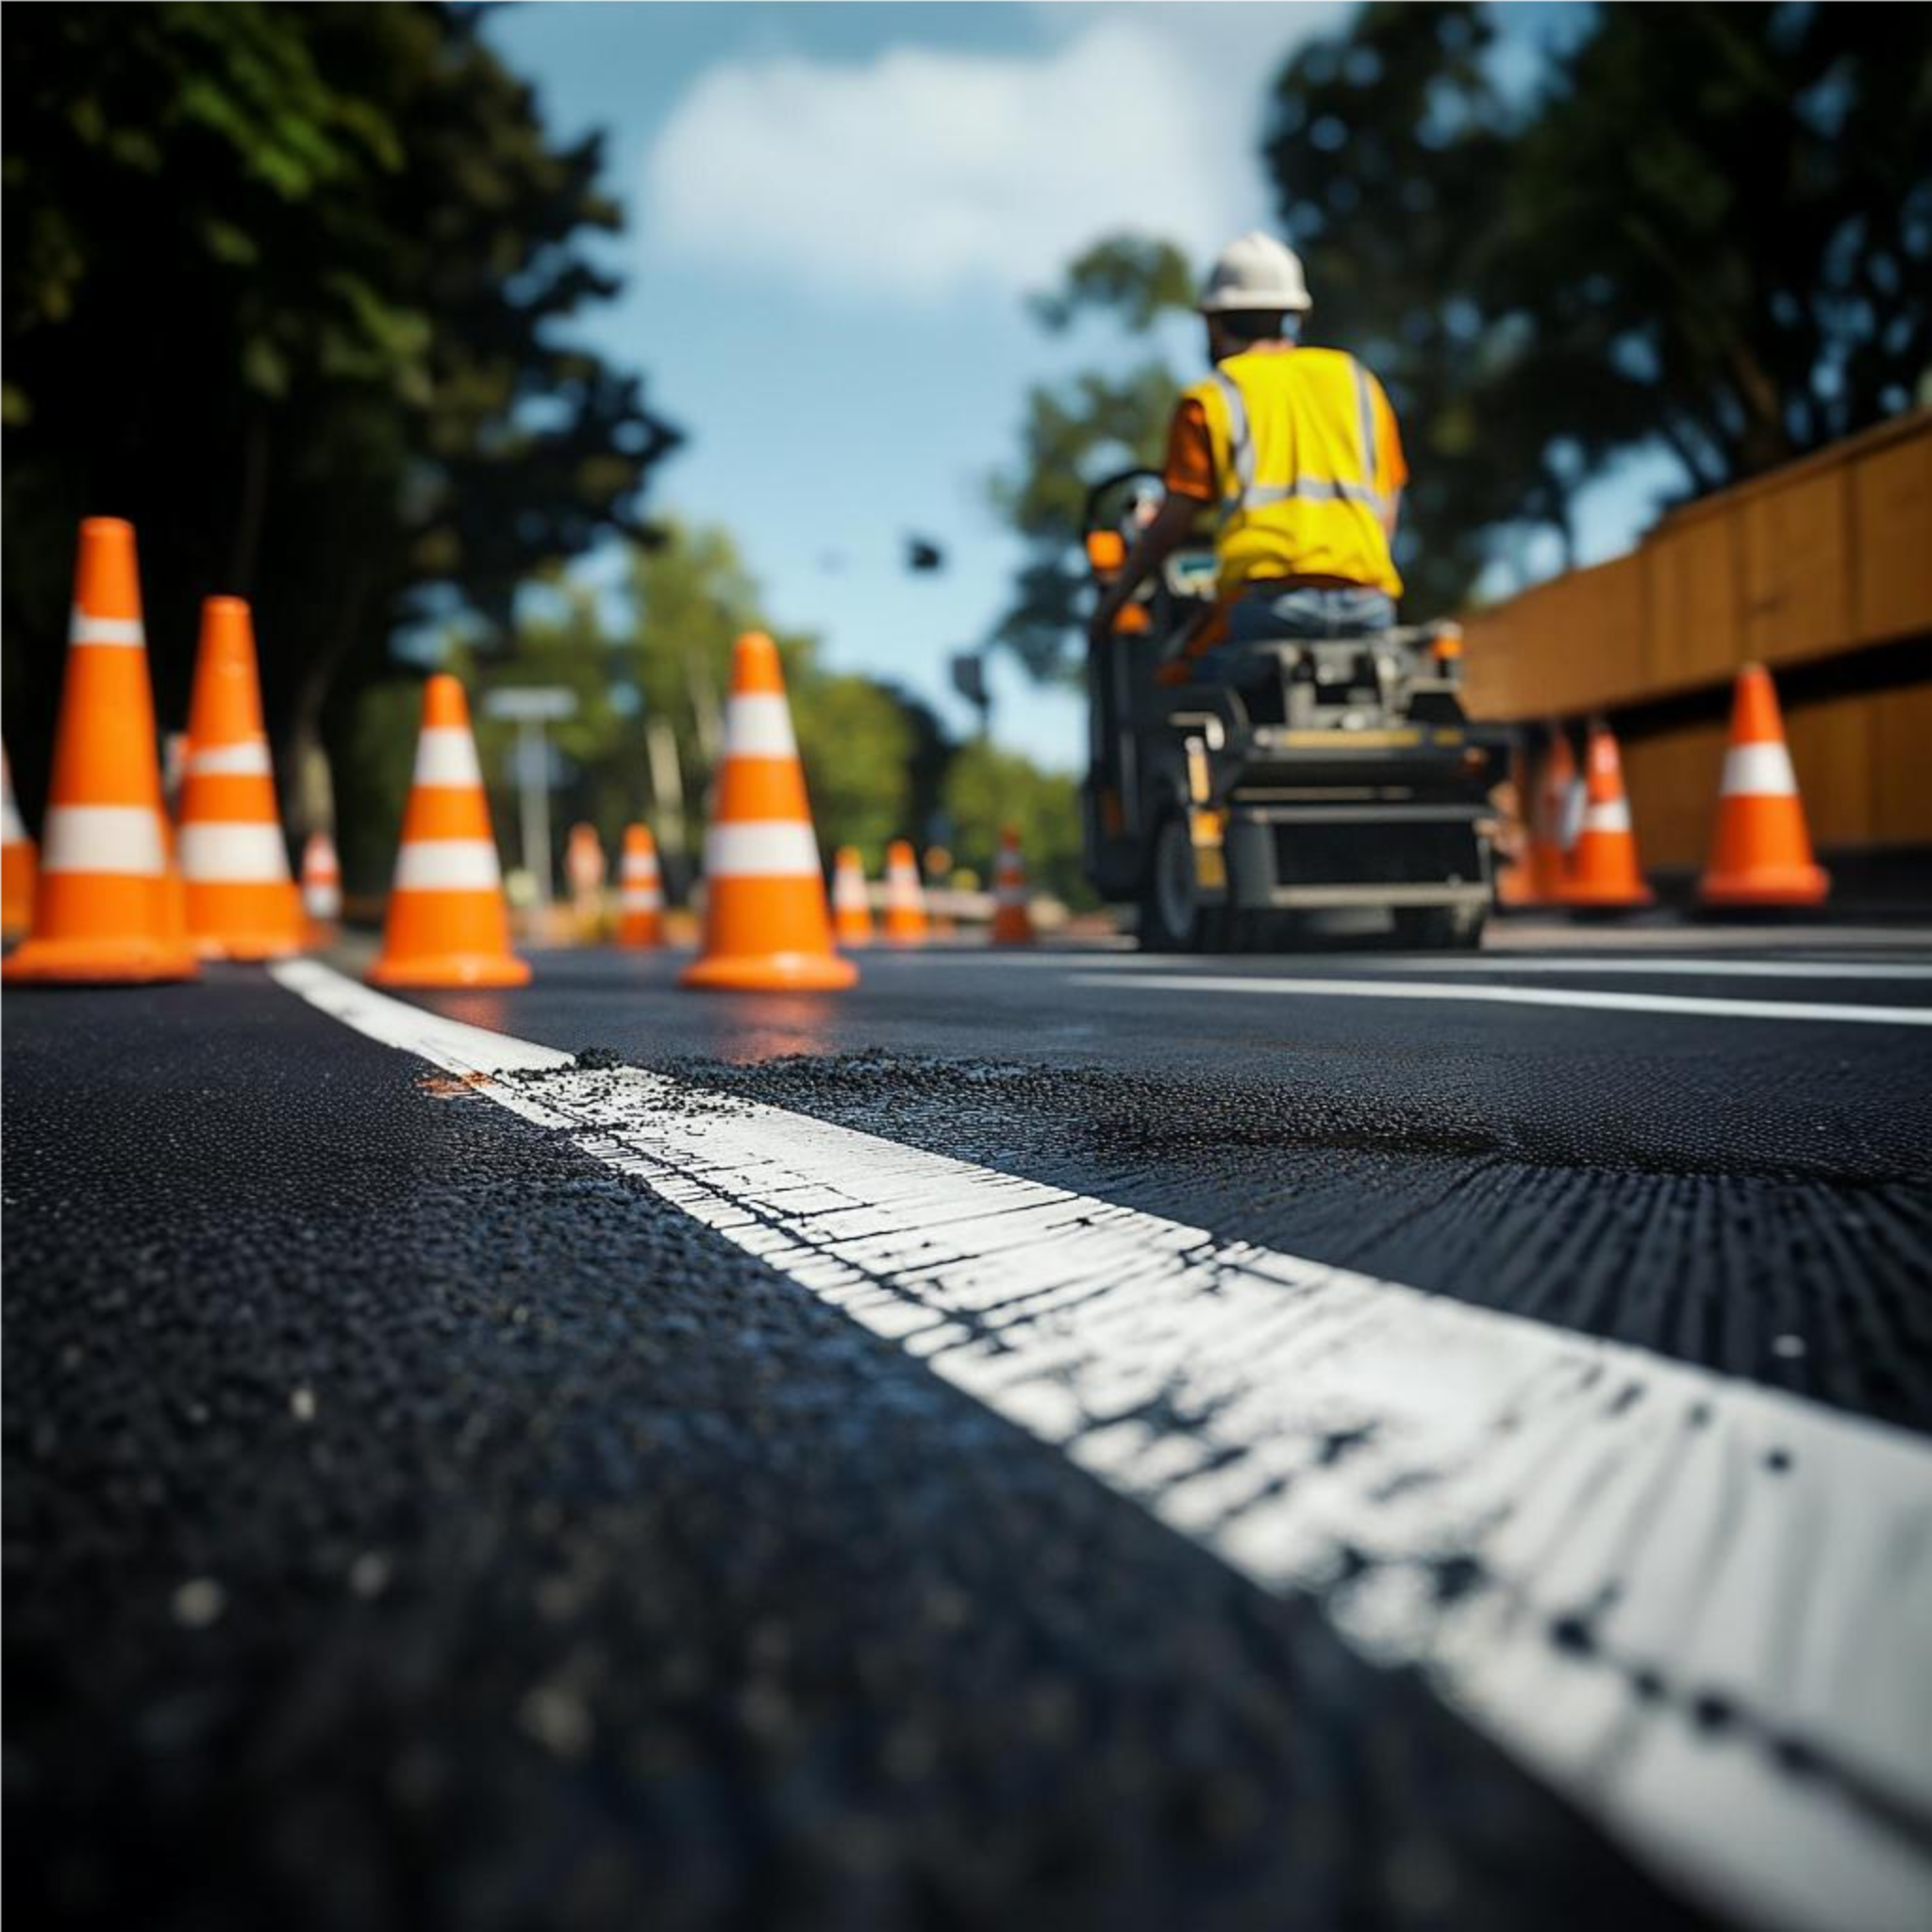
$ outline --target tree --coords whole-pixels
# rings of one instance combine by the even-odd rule
[[[1158,466],[1180,384],[1164,359],[1154,357],[1118,376],[1092,371],[1028,391],[1018,465],[990,485],[993,507],[1027,546],[1011,604],[994,634],[1039,678],[1065,678],[1076,668],[1073,651],[1089,582],[1080,550],[1082,516],[1090,486],[1135,462]],[[1185,259],[1172,244],[1142,236],[1113,236],[1095,244],[1069,266],[1061,288],[1031,298],[1035,317],[1053,332],[1064,331],[1081,317],[1108,312],[1131,334],[1145,335],[1163,315],[1191,305],[1191,281]]]
[[[600,143],[552,144],[526,88],[477,40],[471,12],[425,5],[343,8],[171,4],[125,9],[42,8],[8,23],[5,80],[6,588],[8,705],[26,796],[40,797],[61,653],[75,525],[86,513],[127,514],[140,532],[158,695],[164,718],[183,715],[199,596],[232,590],[255,600],[269,721],[286,784],[319,730],[329,734],[348,812],[359,776],[348,753],[362,687],[393,675],[388,642],[398,625],[472,612],[485,644],[503,635],[516,586],[615,531],[636,534],[642,483],[675,436],[644,405],[638,381],[568,341],[563,325],[615,287],[583,254],[584,238],[618,225],[599,188]]]
[[[958,858],[990,882],[1002,829],[1010,824],[1019,830],[1030,885],[1048,891],[1075,907],[1096,903],[1082,875],[1079,810],[1075,780],[1067,774],[1042,772],[1024,757],[977,741],[961,747],[952,760],[945,781],[944,805],[953,825],[953,848]]]
[[[1364,7],[1344,32],[1300,52],[1277,82],[1266,151],[1287,234],[1305,257],[1316,303],[1311,338],[1348,346],[1378,370],[1406,429],[1413,474],[1398,559],[1422,608],[1454,608],[1516,529],[1543,526],[1571,545],[1576,492],[1626,452],[1662,445],[1678,458],[1687,494],[1716,489],[1906,408],[1927,365],[1932,230],[1932,25],[1923,8],[1760,5],[1592,8],[1536,87],[1505,84],[1493,11],[1467,5]]]
[[[514,822],[513,725],[487,717],[487,692],[500,685],[558,685],[576,693],[575,714],[549,731],[562,769],[552,818],[557,858],[566,826],[579,819],[593,824],[609,850],[628,821],[641,818],[657,833],[675,891],[684,890],[694,865],[724,741],[733,646],[740,634],[756,629],[773,634],[784,659],[791,712],[821,844],[857,843],[875,871],[890,839],[923,826],[938,805],[939,772],[952,754],[930,712],[888,684],[824,668],[818,639],[774,625],[731,537],[715,527],[690,528],[671,520],[652,546],[631,551],[624,594],[604,597],[577,584],[527,602],[507,647],[473,665],[460,641],[450,641],[444,661],[463,670],[480,692],[476,734],[500,832]],[[387,690],[366,693],[358,708],[358,742],[368,749],[392,740]],[[382,801],[368,817],[392,834],[408,757],[390,750],[381,773]],[[386,849],[380,838],[367,841],[373,861]]]

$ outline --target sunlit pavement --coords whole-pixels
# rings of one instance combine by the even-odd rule
[[[836,999],[681,992],[675,955],[541,952],[530,989],[359,1006],[350,979],[231,969],[150,993],[9,993],[5,1007],[7,1603],[14,1901],[28,1922],[158,1925],[1350,1926],[1907,1924],[1928,1871],[1926,1418],[1932,1407],[1932,944],[1910,927],[1683,928],[1503,927],[1493,954],[1158,959],[1102,947],[868,953],[858,991]]]

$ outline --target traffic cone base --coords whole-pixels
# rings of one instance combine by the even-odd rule
[[[7,983],[133,984],[194,977],[199,967],[178,915],[180,900],[164,818],[133,527],[119,519],[90,519],[81,525],[74,606],[30,936],[3,968]]]
[[[1784,734],[1774,683],[1764,667],[1751,664],[1740,671],[1736,683],[1728,747],[1723,772],[1716,831],[1710,863],[1699,885],[1699,903],[1717,909],[1791,909],[1820,906],[1829,894],[1829,874],[1814,862],[1807,824]]]
[[[186,923],[201,957],[258,960],[292,956],[301,949],[305,924],[278,816],[270,750],[264,732],[251,611],[244,599],[221,594],[204,599],[181,791],[177,857],[184,882]]]
[[[652,950],[661,945],[663,901],[661,878],[653,834],[641,824],[626,827],[620,861],[618,945],[632,950]]]
[[[886,904],[883,937],[888,944],[897,947],[916,947],[927,944],[930,931],[923,884],[911,842],[896,840],[888,848],[886,877]]]
[[[311,946],[325,944],[334,937],[341,916],[340,866],[333,841],[325,833],[311,833],[305,844],[301,871],[301,893],[304,913],[307,919],[308,942]]]
[[[832,900],[835,940],[839,946],[847,950],[872,946],[875,935],[861,856],[856,847],[841,847],[835,858]]]
[[[1599,724],[1591,728],[1586,755],[1581,809],[1568,874],[1558,902],[1571,909],[1609,911],[1641,909],[1655,904],[1655,894],[1642,879],[1615,739],[1606,725]]]
[[[1027,885],[1017,829],[1003,828],[994,871],[995,910],[990,932],[990,943],[996,946],[1030,945],[1035,937],[1030,914]]]
[[[705,841],[706,909],[701,957],[683,974],[681,984],[693,989],[756,991],[839,991],[857,983],[857,968],[833,953],[825,891],[776,647],[768,636],[748,632],[736,642],[715,818]]]
[[[528,984],[531,968],[509,950],[508,917],[465,695],[457,678],[439,673],[425,684],[423,723],[385,927],[382,954],[367,974],[369,984],[404,988],[508,988]]]

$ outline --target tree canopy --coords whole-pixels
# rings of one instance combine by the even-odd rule
[[[1521,27],[1507,44],[1496,8],[1456,0],[1438,6],[1370,4],[1289,61],[1273,90],[1264,156],[1286,237],[1304,257],[1315,303],[1302,338],[1357,353],[1383,378],[1401,423],[1412,475],[1396,551],[1417,615],[1464,605],[1486,569],[1541,530],[1573,554],[1580,492],[1633,452],[1670,452],[1685,496],[1713,491],[1932,397],[1932,21],[1925,8],[1761,4],[1571,8],[1540,62],[1524,63]],[[1122,358],[1028,394],[1015,465],[994,484],[994,504],[1027,548],[998,638],[1038,675],[1065,673],[1082,611],[1077,513],[1088,482],[1128,460],[1157,461],[1176,382],[1164,361]],[[1141,335],[1192,295],[1181,251],[1153,237],[1114,236],[1087,250],[1031,308],[1053,330],[1100,311]],[[1190,252],[1205,257],[1228,237],[1189,237]]]
[[[180,3],[127,8],[28,8],[8,21],[5,75],[5,594],[8,698],[25,795],[37,800],[60,664],[75,523],[86,513],[128,515],[139,531],[161,715],[182,716],[201,595],[233,591],[255,600],[271,729],[289,781],[293,753],[325,724],[345,750],[358,690],[385,674],[395,626],[466,609],[500,633],[518,585],[616,531],[641,537],[641,491],[675,435],[643,402],[640,382],[569,341],[569,319],[615,290],[583,245],[620,219],[599,188],[600,142],[553,142],[527,90],[476,37],[472,11],[430,6],[299,7]]]

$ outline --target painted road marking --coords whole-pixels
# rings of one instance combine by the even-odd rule
[[[1067,984],[1098,988],[1125,988],[1161,992],[1191,991],[1514,1005],[1578,1009],[1699,1016],[1738,1020],[1932,1026],[1932,1007],[1921,1008],[1736,999],[1569,989],[1506,987],[1443,981],[1298,978],[1252,978],[1228,975],[1170,974],[1141,976],[1069,974]]]
[[[475,1090],[629,1175],[859,1322],[1272,1591],[1316,1591],[1345,1637],[1375,1661],[1420,1666],[1446,1700],[1666,1874],[1719,1907],[1772,1927],[1885,1932],[1925,1922],[1932,1885],[1932,1445],[1909,1434],[1619,1345],[1300,1258],[640,1070],[584,1071],[554,1049],[445,1020],[300,960],[271,968],[277,980],[365,1035],[480,1081]]]
[[[1297,963],[1325,974],[1400,974],[1425,973],[1671,976],[1905,981],[1932,980],[1932,963],[1918,961],[1886,963],[1868,961],[1731,960],[1721,958],[1638,958],[1625,955],[1517,956],[1502,953],[1474,956],[1411,957],[1392,954],[1316,954],[1301,956]],[[958,951],[932,956],[951,960],[963,958],[997,959],[1002,966],[1046,967],[1063,970],[1128,969],[1163,976],[1201,970],[1201,958],[1133,954],[1101,953],[1090,958],[1072,951],[985,954]],[[1269,974],[1243,975],[1244,981],[1265,982]]]
[[[1299,968],[1332,974],[1439,972],[1567,972],[1585,977],[1595,973],[1725,979],[1932,979],[1932,962],[1918,960],[1733,960],[1729,958],[1653,958],[1622,953],[1434,955],[1420,957],[1399,953],[1305,953],[1291,958]],[[932,950],[924,958],[996,962],[1001,966],[1045,966],[1063,972],[1107,967],[1154,975],[1201,971],[1201,957],[1050,947],[1039,953],[997,953],[960,948]]]

